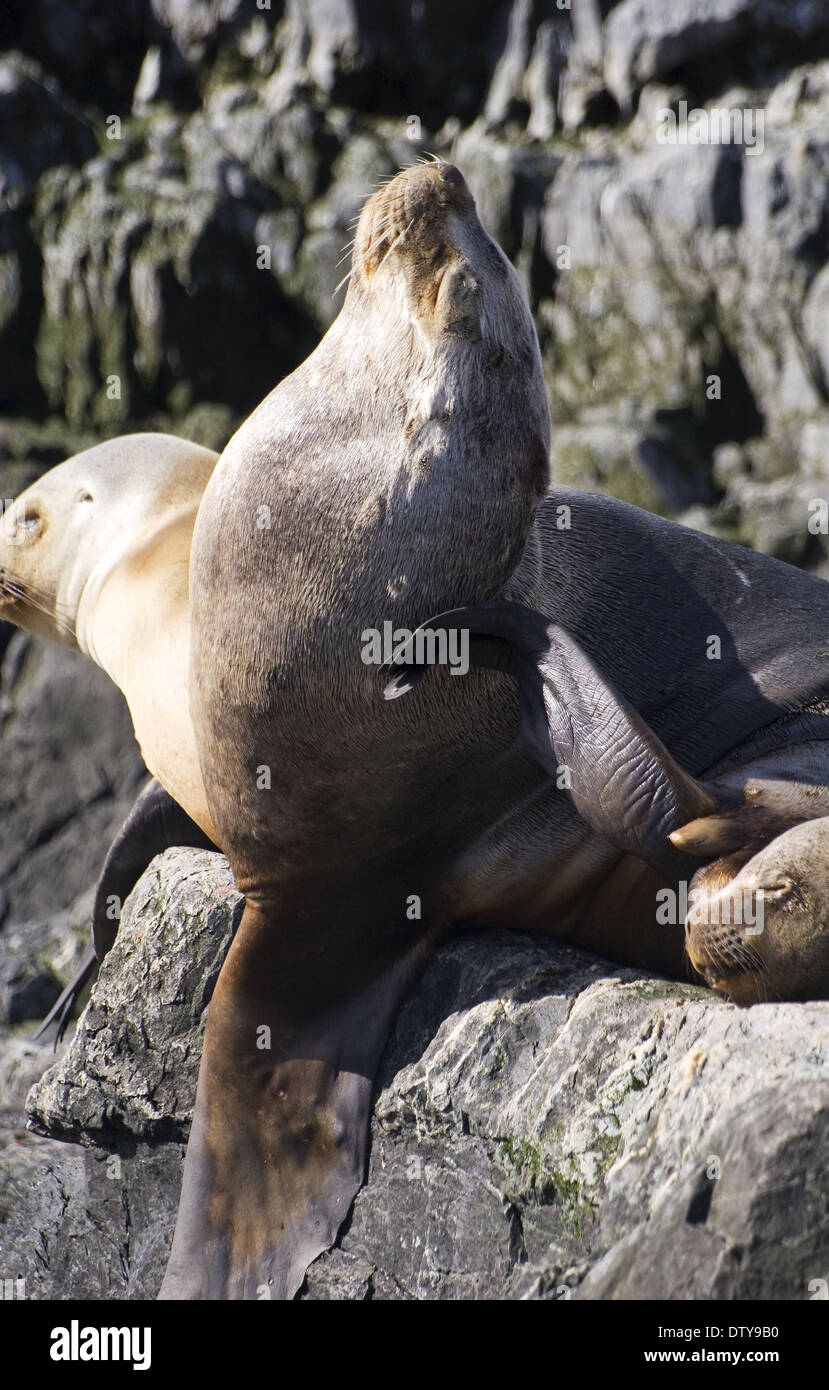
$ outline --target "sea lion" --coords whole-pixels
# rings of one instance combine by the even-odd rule
[[[520,278],[481,225],[464,178],[453,166],[438,162],[405,169],[367,201],[358,222],[349,287],[341,312],[313,354],[262,403],[226,446],[197,515],[191,560],[192,648],[191,705],[209,808],[247,906],[212,999],[173,1249],[162,1289],[163,1297],[292,1296],[312,1259],[331,1244],[363,1178],[373,1077],[395,1006],[412,971],[453,915],[440,886],[463,839],[478,835],[501,801],[500,787],[471,802],[468,769],[476,760],[487,675],[454,681],[454,709],[383,705],[378,671],[362,662],[360,636],[390,614],[411,625],[431,609],[496,593],[514,570],[548,479],[549,415],[535,330]],[[490,747],[504,755],[513,739],[514,711],[507,700],[492,716]]]
[[[196,511],[218,455],[193,443],[163,434],[139,433],[106,441],[53,467],[15,500],[0,523],[0,618],[63,645],[83,651],[109,674],[125,695],[145,762],[156,777],[144,788],[109,851],[96,890],[93,912],[93,949],[86,951],[76,974],[42,1023],[39,1034],[57,1018],[59,1038],[80,990],[115,938],[112,899],[123,900],[154,855],[173,845],[216,848],[215,836],[205,799],[188,706],[189,624],[189,552]]]
[[[189,628],[189,554],[195,515],[218,456],[213,451],[166,434],[138,433],[106,441],[52,468],[21,494],[4,514],[0,528],[0,618],[86,654],[109,674],[125,695],[144,760],[154,776],[214,843],[217,839],[206,803],[188,705]]]
[[[695,863],[667,834],[723,811],[745,815],[753,765],[794,743],[789,782],[796,787],[798,757],[817,768],[813,815],[829,810],[829,665],[823,656],[828,590],[824,582],[605,498],[560,489],[535,513],[546,470],[547,418],[537,345],[524,295],[503,258],[481,229],[460,172],[438,162],[404,171],[367,203],[359,220],[346,305],[315,353],[268,397],[230,441],[207,487],[193,537],[191,703],[208,804],[247,905],[211,1005],[175,1236],[161,1297],[292,1296],[314,1256],[331,1244],[363,1177],[372,1077],[400,991],[443,931],[460,920],[547,930],[617,959],[681,972],[684,932],[656,927],[656,891],[693,874]],[[395,630],[413,629],[431,614],[485,602],[502,605],[486,661],[460,680],[437,666],[400,701],[380,702],[383,677],[360,661],[360,642],[390,619]],[[724,804],[693,780],[736,757],[744,788]],[[580,741],[597,717],[594,695],[575,701],[583,675],[598,693],[604,670],[610,679],[597,707],[609,721],[589,757],[579,757]],[[543,751],[539,719],[552,749],[569,755],[578,786]],[[770,799],[763,832],[773,836],[791,797]],[[527,610],[540,610],[575,637],[575,651],[550,636],[550,622]],[[547,699],[567,661],[566,699]]]
[[[689,958],[705,981],[739,1002],[759,998],[829,998],[829,816],[803,822],[784,832],[733,871],[733,867],[716,865],[699,871],[692,882],[692,905],[686,923]]]
[[[472,661],[510,673],[519,684],[525,733],[539,763],[552,777],[561,766],[569,768],[572,802],[593,831],[627,855],[633,854],[669,882],[680,865],[676,850],[708,860],[688,884],[690,909],[685,919],[687,956],[708,985],[741,1004],[760,1000],[829,997],[829,915],[823,914],[829,853],[824,813],[829,807],[829,750],[823,708],[813,707],[770,724],[702,778],[692,778],[567,631],[526,607],[502,600],[435,616],[427,625],[432,632],[463,626],[470,635]],[[401,670],[385,689],[388,700],[407,693],[427,674],[427,668],[408,661],[401,647]],[[776,931],[754,943],[764,930],[756,915],[764,884],[777,906]],[[672,895],[656,892],[664,908]],[[798,873],[786,878],[792,862]]]
[[[690,908],[686,923],[687,949],[692,964],[705,982],[738,1004],[763,999],[829,999],[829,816],[796,824],[749,858],[739,853],[698,870],[691,881]]]

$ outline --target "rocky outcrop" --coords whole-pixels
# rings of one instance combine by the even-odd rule
[[[823,1157],[829,1132],[829,1004],[763,1005],[742,1012],[706,991],[607,965],[556,942],[503,931],[462,933],[441,948],[401,1009],[382,1063],[375,1102],[369,1175],[335,1248],[311,1266],[302,1297],[319,1299],[600,1298],[807,1299],[810,1281],[829,1276],[829,1235],[822,1217],[829,1192]],[[31,1090],[26,1107],[40,1138],[22,1134],[0,1162],[16,1200],[7,1206],[1,1233],[5,1277],[25,1277],[28,1296],[57,1297],[71,1275],[73,1291],[92,1298],[154,1296],[163,1272],[177,1201],[182,1149],[193,1101],[205,1008],[242,905],[223,857],[176,849],[153,863],[126,905],[120,931],[69,1049]]]
[[[148,0],[8,0],[0,18],[0,499],[11,498],[59,459],[128,428],[168,429],[220,449],[242,416],[306,355],[341,305],[352,221],[367,192],[400,165],[432,151],[462,166],[488,225],[524,276],[538,326],[553,417],[553,477],[597,488],[829,575],[829,17],[821,0],[576,0],[467,0],[452,5],[366,4],[352,0]],[[605,966],[556,944],[492,932],[446,945],[399,1015],[377,1091],[370,1176],[337,1247],[310,1271],[305,1297],[802,1298],[810,1280],[825,1278],[825,1005],[759,1006],[743,1014],[702,992]],[[72,971],[87,936],[91,889],[108,845],[145,775],[121,696],[88,662],[0,627],[0,1094],[3,1189],[0,1277],[25,1276],[32,1297],[153,1297],[171,1234],[206,1004],[239,907],[222,861],[173,853],[143,879],[74,1042],[57,1060],[28,1036]],[[34,1082],[30,1105],[41,1134],[24,1131],[23,1101]]]

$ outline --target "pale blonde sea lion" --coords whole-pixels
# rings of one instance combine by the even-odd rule
[[[15,500],[0,524],[0,618],[82,652],[104,669],[125,695],[144,760],[152,774],[215,844],[216,838],[205,797],[189,711],[188,681],[190,628],[188,583],[190,546],[196,513],[218,455],[198,445],[166,434],[138,433],[106,441],[53,467]]]
[[[92,917],[93,945],[42,1024],[40,1033],[56,1019],[60,1038],[73,1005],[93,969],[112,944],[118,926],[112,903],[122,902],[155,854],[172,845],[216,846],[216,834],[207,808],[189,712],[188,676],[190,632],[188,580],[190,546],[196,512],[218,455],[200,446],[165,434],[139,433],[109,440],[53,467],[15,500],[0,520],[0,618],[86,654],[108,673],[126,697],[141,751],[154,780],[144,788],[108,852],[97,885]]]

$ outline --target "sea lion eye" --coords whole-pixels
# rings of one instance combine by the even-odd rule
[[[33,510],[27,510],[17,521],[17,527],[22,530],[27,531],[34,531],[40,524],[41,519],[39,513]]]

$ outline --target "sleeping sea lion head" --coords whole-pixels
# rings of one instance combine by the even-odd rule
[[[112,439],[76,455],[48,471],[17,498],[4,514],[0,526],[0,618],[59,643],[88,652],[84,633],[101,586],[125,553],[154,528],[202,495],[217,455],[193,443],[162,434],[139,433]]]
[[[778,836],[741,866],[724,860],[699,871],[692,882],[692,903],[686,924],[686,944],[690,962],[708,984],[740,1004],[777,1000],[829,998],[829,816],[801,823]]]

